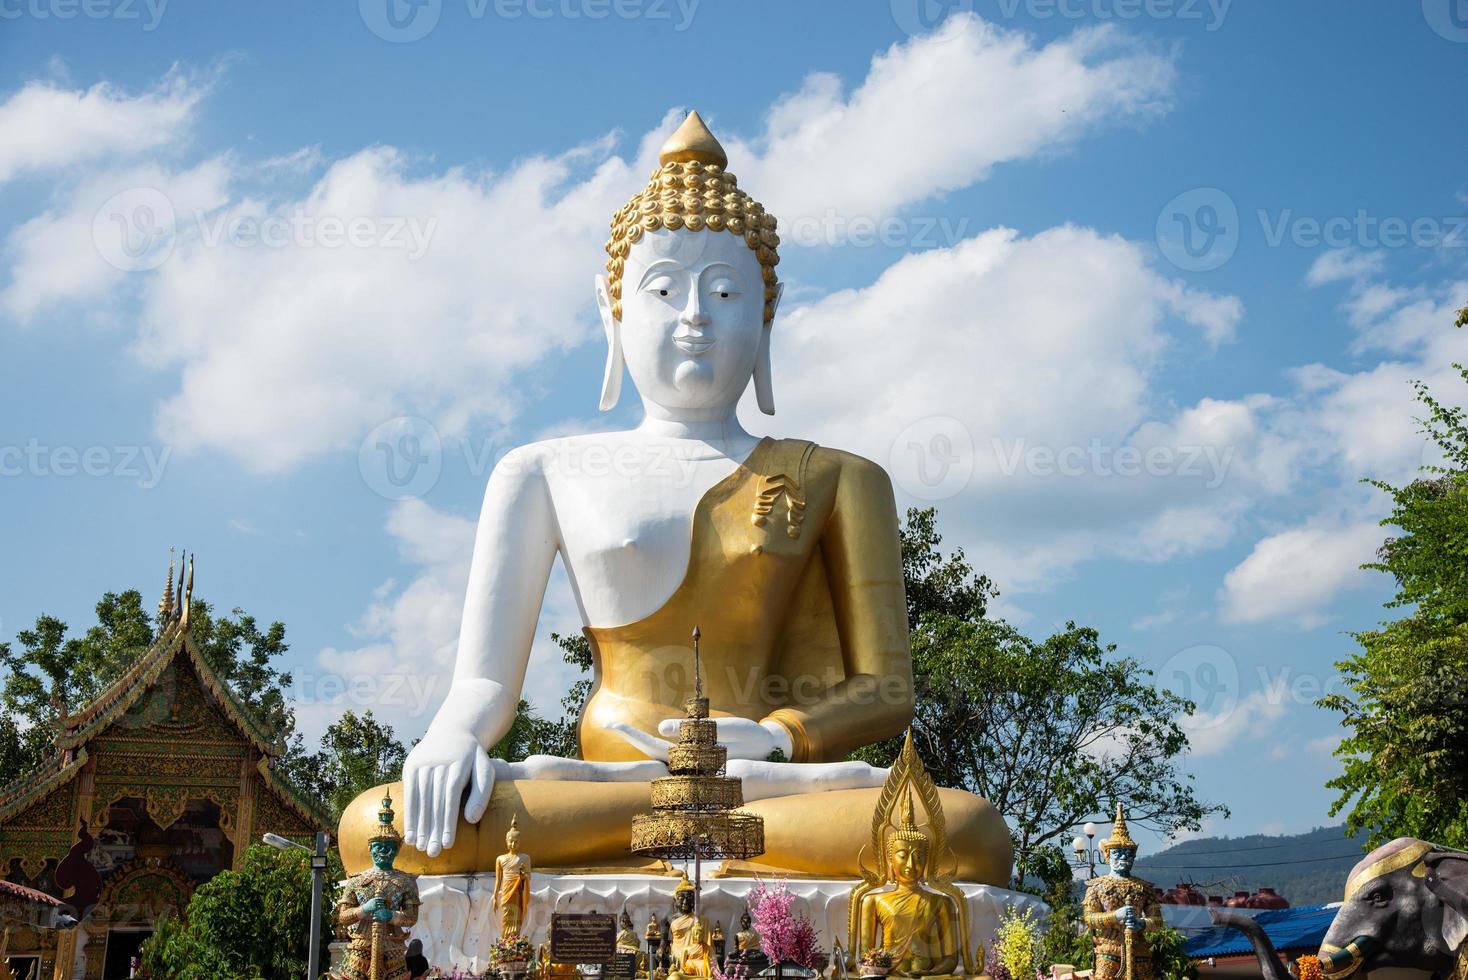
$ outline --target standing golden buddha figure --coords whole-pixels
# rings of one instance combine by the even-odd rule
[[[1162,927],[1163,920],[1154,884],[1130,874],[1139,848],[1130,835],[1122,807],[1118,803],[1112,833],[1100,845],[1102,856],[1110,866],[1110,873],[1088,882],[1082,909],[1084,923],[1093,934],[1095,949],[1095,977],[1099,980],[1153,980],[1152,952],[1145,932]]]
[[[530,856],[519,850],[520,835],[517,824],[517,818],[513,817],[505,839],[507,851],[496,859],[496,875],[494,891],[494,907],[500,914],[501,938],[510,938],[520,935],[529,909],[532,865]]]
[[[378,829],[368,841],[374,866],[348,879],[335,909],[334,921],[346,930],[349,944],[341,970],[330,975],[332,980],[407,980],[406,948],[409,931],[418,920],[419,896],[415,876],[394,869],[393,864],[403,839],[393,824],[394,813],[390,796],[382,800],[378,818]]]

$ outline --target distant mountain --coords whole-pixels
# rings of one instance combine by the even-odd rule
[[[1296,835],[1197,838],[1182,842],[1155,854],[1139,856],[1134,873],[1168,890],[1179,882],[1190,882],[1206,894],[1228,896],[1239,890],[1255,891],[1261,886],[1272,887],[1296,906],[1341,901],[1348,871],[1364,856],[1365,833],[1347,838],[1343,824]]]

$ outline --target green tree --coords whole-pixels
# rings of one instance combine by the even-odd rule
[[[974,572],[961,547],[946,555],[939,549],[943,539],[937,530],[937,517],[935,508],[909,508],[900,531],[901,551],[910,628],[916,629],[922,617],[940,615],[970,620],[982,619],[986,616],[989,602],[998,595],[998,590],[988,577]]]
[[[254,980],[295,980],[307,971],[312,880],[309,853],[298,849],[282,851],[258,846],[248,849],[241,869],[223,871],[196,889],[181,922],[174,920],[160,926],[140,950],[144,976],[165,980],[215,980],[226,977]],[[326,964],[326,946],[332,935],[329,898],[323,902],[321,962]],[[333,860],[326,873],[326,881],[341,880],[342,870]]]
[[[1326,784],[1340,793],[1330,813],[1346,812],[1348,833],[1366,829],[1371,846],[1398,836],[1418,837],[1457,847],[1468,846],[1468,412],[1439,402],[1424,383],[1414,382],[1418,400],[1428,411],[1421,430],[1444,454],[1443,466],[1424,467],[1425,476],[1399,488],[1380,481],[1369,481],[1393,498],[1392,512],[1381,524],[1399,531],[1379,548],[1378,560],[1363,567],[1391,574],[1398,588],[1387,608],[1410,609],[1406,617],[1354,635],[1361,651],[1337,664],[1348,690],[1321,698],[1319,705],[1340,713],[1348,733],[1336,751],[1344,771]],[[1457,327],[1468,325],[1468,308],[1459,313]],[[1455,364],[1464,382],[1468,384],[1468,368]]]
[[[392,726],[378,721],[370,709],[359,716],[348,708],[339,720],[327,728],[318,750],[308,753],[300,734],[294,735],[289,751],[277,764],[277,771],[320,801],[335,824],[348,804],[365,790],[400,778],[406,749],[397,738]]]
[[[6,671],[0,695],[6,718],[0,726],[0,784],[15,779],[39,765],[52,752],[61,713],[79,711],[141,658],[156,639],[154,619],[144,610],[140,592],[130,590],[118,593],[107,592],[95,606],[97,621],[80,636],[68,636],[68,624],[53,616],[40,614],[33,627],[17,632],[14,645],[0,642],[0,663]],[[293,679],[276,668],[273,662],[287,650],[284,626],[277,622],[262,630],[254,619],[236,608],[229,616],[216,616],[209,604],[195,598],[191,612],[192,632],[200,651],[272,737],[286,741],[294,730],[294,718],[283,693]]]
[[[1114,645],[1102,645],[1096,630],[1072,624],[1044,641],[1031,640],[1005,621],[967,620],[941,614],[922,617],[912,636],[915,693],[914,742],[937,783],[962,788],[987,798],[1009,820],[1016,850],[1016,880],[1054,878],[1054,846],[1068,836],[1075,825],[1122,802],[1132,823],[1170,832],[1198,828],[1206,815],[1227,810],[1201,801],[1178,764],[1189,743],[1178,721],[1194,709],[1190,702],[1151,684],[1151,674],[1132,658],[1118,657]],[[863,749],[857,756],[885,766],[895,758],[895,740]]]

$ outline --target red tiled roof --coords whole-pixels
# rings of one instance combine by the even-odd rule
[[[6,896],[44,905],[55,907],[63,905],[62,901],[46,893],[1,879],[0,880],[0,896]]]

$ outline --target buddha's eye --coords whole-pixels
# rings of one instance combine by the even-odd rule
[[[734,283],[726,279],[718,279],[711,284],[710,289],[713,295],[717,298],[726,300],[735,298],[740,294]]]
[[[644,289],[648,292],[661,298],[671,298],[678,295],[677,283],[670,276],[662,275],[654,278],[645,284]]]

